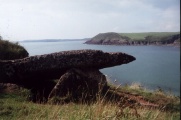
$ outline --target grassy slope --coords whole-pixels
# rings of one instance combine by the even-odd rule
[[[18,59],[26,57],[28,57],[29,53],[27,52],[25,48],[17,43],[13,43],[8,41],[9,40],[0,40],[0,59],[3,60],[9,60]]]
[[[180,32],[143,32],[141,33],[118,33],[121,35],[126,36],[134,40],[145,40],[143,39],[147,36],[151,36],[164,37],[171,35],[180,34]]]
[[[82,120],[89,119],[93,120],[98,119],[103,120],[101,119],[113,120],[111,119],[136,120],[136,119],[143,120],[179,120],[180,118],[180,113],[177,111],[173,112],[167,111],[162,111],[158,109],[142,108],[138,107],[137,110],[140,116],[138,119],[135,115],[133,115],[129,114],[134,112],[134,110],[130,108],[126,108],[122,110],[124,110],[124,115],[128,115],[124,117],[119,115],[119,111],[120,109],[117,104],[118,103],[110,102],[104,102],[102,101],[104,100],[99,97],[97,102],[89,105],[87,104],[80,104],[70,103],[61,105],[43,104],[37,104],[30,102],[28,102],[25,98],[26,94],[26,90],[25,93],[23,90],[23,92],[7,94],[0,94],[0,119],[5,119],[3,120],[10,119],[18,119],[22,120],[37,119],[51,119],[56,120],[54,119],[75,120]],[[120,89],[122,91],[128,92],[133,91],[142,91],[142,94],[147,94],[149,93],[145,93],[140,89],[136,90],[127,86],[127,87]],[[161,100],[160,96],[158,96]]]

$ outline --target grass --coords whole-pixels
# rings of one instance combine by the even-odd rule
[[[134,40],[143,40],[146,38],[144,37],[151,36],[160,37],[164,37],[177,34],[180,34],[180,32],[144,32],[140,33],[118,33],[121,35],[126,36]]]
[[[9,60],[18,59],[26,57],[28,57],[29,54],[24,47],[19,45],[16,41],[16,43],[9,42],[8,40],[1,40],[0,38],[0,59],[3,60]]]
[[[144,120],[146,119],[151,120],[167,120],[165,119],[172,120],[178,120],[181,118],[180,117],[179,113],[162,112],[159,110],[151,110],[147,108],[139,109],[138,108],[138,112],[140,115],[139,119],[135,116],[130,114],[131,109],[128,108],[124,110],[126,117],[120,116],[117,113],[119,109],[117,105],[118,104],[110,103],[103,103],[99,101],[95,103],[90,105],[84,104],[78,104],[72,103],[60,105],[40,104],[36,104],[29,102],[23,102],[17,98],[11,99],[13,98],[8,98],[10,99],[5,99],[4,102],[1,98],[0,105],[1,103],[0,115],[0,119],[8,120],[13,119],[26,120],[33,119],[37,119],[37,120],[41,119],[45,119],[50,120],[48,119],[55,120],[59,119],[66,120],[84,120],[88,119],[92,120],[101,119],[99,120],[106,119],[111,119],[109,120],[116,119],[123,119],[127,120],[128,119],[133,120],[137,119]]]
[[[120,120],[118,119],[124,120],[128,120],[126,119],[133,120],[178,120],[180,119],[180,115],[179,111],[162,111],[159,109],[154,109],[145,107],[141,108],[142,107],[137,107],[138,114],[141,116],[137,118],[134,114],[134,110],[133,109],[128,107],[124,109],[123,110],[124,114],[120,115],[120,108],[116,102],[106,101],[102,97],[98,96],[97,101],[91,104],[78,103],[58,104],[57,105],[53,104],[37,104],[26,100],[26,96],[28,95],[26,90],[24,91],[20,90],[22,91],[17,93],[13,93],[5,94],[7,93],[0,94],[0,119],[3,120],[12,120],[10,119],[17,120],[15,119],[22,120],[27,120],[36,119],[34,120],[44,119],[59,120],[57,119],[64,120]],[[137,88],[136,85],[132,85],[134,86],[126,86],[119,88],[116,89],[119,91],[124,92],[128,92],[133,93],[130,91],[136,90],[138,94],[142,95],[146,98],[148,98],[147,96],[150,96],[148,92],[143,92],[145,91],[141,88],[140,90],[139,84]],[[162,93],[162,97],[154,95],[160,99],[162,99],[164,95],[166,99],[167,98],[169,97]],[[114,86],[111,90],[115,90]],[[173,96],[172,100],[176,99]],[[180,104],[180,100],[176,100],[179,101],[179,106]],[[152,99],[153,96],[149,98],[150,99]],[[157,94],[155,93],[157,92],[153,93],[151,94]]]
[[[3,110],[1,110],[0,115],[0,119],[8,120],[13,119],[25,120],[32,119],[37,119],[37,120],[41,119],[45,119],[50,120],[48,119],[55,120],[59,119],[66,120],[84,120],[88,119],[92,120],[101,119],[99,120],[106,119],[111,119],[109,120],[116,119],[123,119],[127,120],[128,119],[132,120],[139,119],[146,120],[144,119],[153,120],[167,120],[165,119],[172,120],[180,120],[179,113],[176,113],[162,112],[159,110],[151,110],[146,108],[142,109],[138,109],[138,113],[140,114],[140,118],[137,118],[137,117],[133,115],[129,115],[130,111],[131,111],[129,108],[124,110],[125,114],[127,114],[127,116],[123,117],[118,115],[117,113],[119,109],[116,104],[110,103],[103,104],[103,103],[98,102],[94,104],[90,105],[78,104],[71,103],[62,105],[49,105],[45,104],[45,105],[31,103],[29,102],[17,102],[19,101],[14,102],[10,100],[8,100],[3,103]]]
[[[122,92],[123,91],[129,94],[135,95],[138,96],[142,96],[143,98],[144,99],[151,102],[155,103],[161,106],[173,107],[171,109],[174,111],[180,111],[180,96],[176,96],[170,93],[166,93],[165,91],[160,88],[159,88],[154,91],[148,90],[142,86],[141,85],[140,83],[134,83],[128,86],[128,85],[123,86],[118,89],[118,91]],[[169,107],[168,109],[170,109]]]

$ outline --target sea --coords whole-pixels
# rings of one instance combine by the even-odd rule
[[[45,41],[45,42],[41,41],[35,42],[37,41],[30,41],[28,42],[20,41],[19,44],[25,47],[31,57],[32,56],[45,54],[63,51],[73,50],[90,49],[97,50],[101,50],[105,52],[123,52],[131,55],[135,57],[137,59],[136,60],[130,63],[112,67],[101,69],[100,71],[107,76],[108,80],[113,84],[123,86],[125,85],[138,84],[150,91],[155,91],[159,89],[163,90],[166,93],[170,94],[170,93],[176,96],[180,96],[180,47],[168,46],[156,46],[152,45],[146,46],[129,46],[107,45],[102,45],[84,44],[85,41],[79,40],[70,40],[72,41],[66,40],[52,42],[51,43],[49,39],[49,42]]]

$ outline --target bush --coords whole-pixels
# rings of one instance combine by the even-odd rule
[[[20,59],[26,57],[30,56],[29,55],[29,54],[25,49],[25,48],[19,45],[18,42],[14,43],[10,42],[6,40],[1,40],[0,38],[0,59],[3,60],[7,60]]]

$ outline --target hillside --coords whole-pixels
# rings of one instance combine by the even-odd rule
[[[14,43],[10,42],[7,40],[2,40],[0,37],[0,60],[7,60],[20,59],[26,57],[30,56],[29,55],[29,54],[24,47],[20,46],[18,43]]]
[[[92,38],[91,40],[87,41],[86,42],[86,43],[91,44],[126,44],[128,40],[129,41],[131,39],[125,36],[123,36],[117,33],[111,32],[108,33],[101,33]]]
[[[137,33],[118,33],[111,32],[107,33],[101,33],[97,35],[91,39],[85,42],[85,43],[90,44],[95,44],[112,45],[166,45],[171,44],[179,46],[180,44],[180,33],[178,32],[155,32]]]

